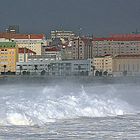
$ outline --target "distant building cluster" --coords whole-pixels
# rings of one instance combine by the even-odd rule
[[[57,31],[51,31],[51,37],[47,38],[45,34],[23,34],[19,33],[19,26],[11,26],[4,32],[0,32],[0,75],[33,75],[56,76],[111,76],[115,77],[122,76],[140,76],[140,34],[118,34],[112,35],[108,37],[95,37],[97,36],[89,37],[81,36],[77,35],[72,31],[63,31],[65,30]]]

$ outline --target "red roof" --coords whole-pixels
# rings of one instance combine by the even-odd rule
[[[0,36],[0,38],[13,39],[44,39],[45,37],[45,35],[43,34],[20,34],[8,33],[4,33],[6,32],[2,33],[1,31]]]
[[[107,37],[109,38],[105,37],[107,38],[93,38],[93,41],[140,41],[140,37]]]
[[[129,58],[132,57],[130,58],[134,57],[132,58],[140,57],[140,55],[118,55],[114,57],[117,58]]]
[[[131,37],[129,38],[134,37],[140,37],[140,34],[111,34],[111,37]]]
[[[60,49],[58,48],[46,48],[45,51],[60,51]]]
[[[27,48],[18,48],[18,53],[26,53],[31,54],[29,53],[35,54],[37,53]]]
[[[79,39],[79,40],[84,42],[86,44],[90,43],[90,41],[91,43],[93,39],[86,37],[82,37],[78,38],[71,40],[72,41],[77,41]]]
[[[92,39],[90,38],[82,38],[82,40],[85,44],[92,43]]]
[[[93,41],[140,41],[140,34],[114,34],[109,37],[100,37],[98,38],[99,37],[95,37],[94,36]]]

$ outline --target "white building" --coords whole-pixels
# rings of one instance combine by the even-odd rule
[[[75,34],[71,31],[67,31],[61,30],[62,31],[55,30],[57,31],[51,31],[51,39],[60,38],[66,39],[70,40],[70,39],[74,38]]]
[[[87,76],[91,75],[92,71],[91,66],[91,60],[72,60],[62,61],[46,60],[47,61],[39,60],[35,60],[33,61],[29,61],[25,63],[17,63],[16,72],[18,74],[24,73],[22,72],[27,72],[31,74],[41,75],[41,73],[45,74],[46,75],[63,76],[77,76],[75,75],[83,76]]]
[[[59,61],[53,62],[50,64],[50,69],[51,75],[62,76],[87,76],[91,75],[92,71],[91,64],[91,60],[67,60],[63,61]]]

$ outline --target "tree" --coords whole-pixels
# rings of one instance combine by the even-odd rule
[[[81,74],[80,75],[84,76],[85,75],[87,74],[83,71],[79,73]]]
[[[99,76],[102,76],[102,71],[100,71],[99,74]]]
[[[123,76],[127,76],[127,71],[125,71],[127,70],[123,71]]]
[[[30,75],[30,71],[28,71],[27,70],[26,75]]]
[[[25,71],[23,71],[22,74],[25,75],[28,73]]]
[[[44,69],[42,72],[41,70],[41,75],[45,75],[46,71]]]
[[[6,73],[6,67],[8,66],[4,65],[3,68],[4,66],[4,76]]]
[[[107,76],[108,74],[107,70],[106,72],[105,70],[103,73],[104,76]]]
[[[34,65],[34,66],[35,74],[38,69],[38,65]]]
[[[13,73],[10,71],[11,70],[7,71],[7,75],[11,75]]]
[[[86,70],[85,75],[88,76],[89,72],[87,71]]]
[[[91,66],[92,68],[92,73],[94,76],[95,66]]]
[[[99,76],[100,72],[98,70],[95,72],[95,76]]]

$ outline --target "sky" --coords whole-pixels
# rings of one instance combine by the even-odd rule
[[[106,35],[118,33],[129,33],[134,32],[137,28],[140,32],[140,0],[0,0],[0,31],[4,31],[9,25],[20,25],[20,33],[42,33],[49,34],[51,30],[72,30],[77,33],[81,32],[81,34],[90,35]]]

